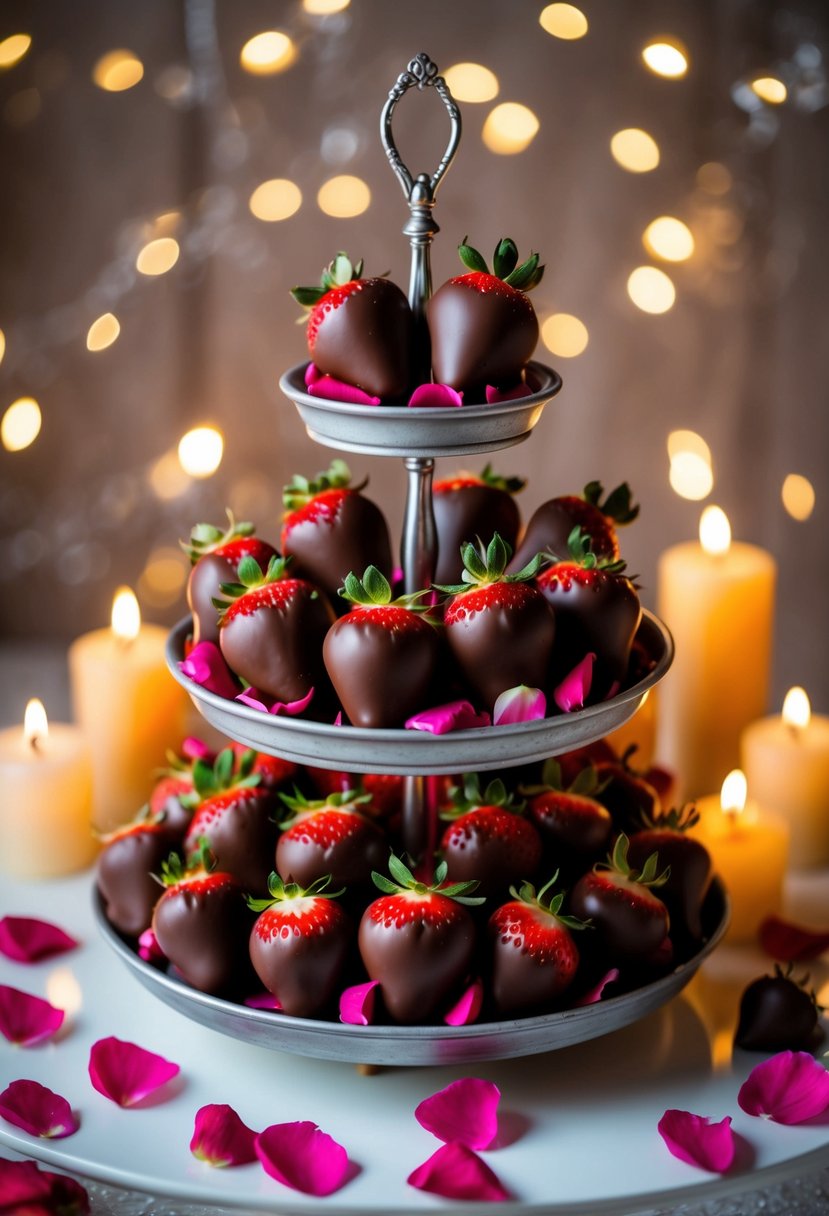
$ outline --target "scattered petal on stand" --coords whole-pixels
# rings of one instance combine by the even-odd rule
[[[180,670],[194,682],[221,697],[234,700],[239,690],[238,686],[218,646],[209,641],[203,641],[194,647],[186,658],[179,664]]]
[[[767,1118],[779,1123],[791,1125],[801,1123],[829,1109],[829,1073],[823,1064],[806,1052],[784,1051],[757,1065],[742,1086],[737,1099],[741,1109],[750,1115]]]
[[[24,1047],[30,1047],[53,1036],[63,1024],[65,1012],[41,998],[10,986],[0,985],[0,1033],[11,1042]]]
[[[711,1172],[724,1173],[731,1167],[735,1153],[735,1144],[730,1117],[725,1117],[721,1122],[713,1123],[708,1118],[684,1111],[672,1109],[666,1111],[658,1125],[658,1130],[671,1154],[684,1162]]]
[[[597,984],[582,996],[575,1003],[576,1007],[581,1007],[596,1003],[602,999],[606,987],[618,980],[620,973],[619,968],[612,968],[599,980]]]
[[[211,763],[215,760],[215,752],[203,741],[195,737],[186,737],[181,746],[181,754],[188,760],[204,759]]]
[[[152,928],[148,928],[140,936],[138,940],[138,954],[144,961],[151,962],[160,962],[164,961],[166,957],[160,947]]]
[[[190,1149],[194,1156],[212,1166],[219,1168],[249,1164],[257,1159],[255,1148],[256,1133],[245,1125],[235,1110],[227,1104],[209,1104],[199,1109],[196,1114]]]
[[[381,404],[381,398],[370,395],[357,387],[323,374],[310,382],[305,381],[310,395],[343,403],[368,405],[377,406]]]
[[[255,1145],[256,1153],[266,1172],[284,1185],[304,1193],[320,1197],[329,1195],[342,1187],[349,1178],[349,1160],[345,1149],[310,1120],[271,1125],[256,1137]]]
[[[487,385],[485,391],[486,400],[487,404],[494,404],[519,399],[531,395],[533,390],[526,384],[520,383],[509,389],[501,389],[496,386],[491,385]]]
[[[311,362],[307,365],[304,377],[304,381],[307,387],[311,385],[321,378],[322,374],[313,362]]]
[[[406,729],[426,731],[435,734],[444,734],[452,731],[469,729],[491,725],[491,719],[487,712],[478,713],[469,701],[460,700],[435,707],[418,713],[409,718],[404,724]]]
[[[341,1022],[354,1025],[369,1025],[373,1023],[376,994],[376,990],[379,985],[379,981],[368,981],[368,982],[346,988],[341,994],[339,1004],[339,1016]]]
[[[180,1066],[133,1043],[120,1040],[114,1036],[97,1041],[91,1048],[89,1063],[89,1074],[93,1087],[100,1093],[122,1107],[130,1107],[156,1091],[180,1073]]]
[[[481,979],[475,979],[467,988],[453,1007],[444,1015],[443,1020],[446,1025],[459,1026],[473,1024],[480,1014],[483,1001],[483,985]]]
[[[281,715],[296,716],[302,713],[310,705],[315,693],[313,686],[304,697],[288,703],[278,701],[255,688],[250,687],[236,696],[235,700],[250,707],[275,716]]]
[[[597,657],[594,652],[589,652],[559,684],[554,691],[554,699],[559,709],[566,713],[582,709],[591,689],[593,665]]]
[[[505,725],[545,718],[547,701],[544,693],[541,689],[520,685],[501,693],[496,700],[493,709],[493,725]]]
[[[29,963],[36,962],[76,948],[80,944],[58,926],[49,922],[35,918],[11,916],[4,916],[0,921],[0,952],[16,962]]]
[[[279,1012],[282,1010],[282,1006],[273,994],[264,991],[263,993],[250,996],[244,999],[244,1005],[249,1008]]]
[[[430,1158],[411,1173],[407,1179],[408,1185],[448,1199],[477,1200],[496,1202],[509,1200],[511,1196],[497,1176],[476,1153],[462,1143],[449,1143],[441,1146]]]
[[[445,384],[425,383],[418,386],[411,395],[407,404],[411,408],[437,407],[435,408],[459,407],[463,406],[463,392],[459,392],[450,386]]]
[[[499,1088],[492,1082],[477,1078],[461,1078],[422,1101],[415,1110],[415,1118],[427,1130],[446,1143],[457,1142],[471,1149],[483,1150],[489,1147],[496,1138],[498,1130],[497,1111],[501,1095]]]
[[[65,1098],[33,1080],[15,1080],[0,1095],[0,1117],[34,1136],[45,1138],[64,1138],[75,1133],[80,1125],[69,1103]]]

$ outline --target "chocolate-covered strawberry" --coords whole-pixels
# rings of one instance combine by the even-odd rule
[[[123,826],[103,838],[102,848],[97,861],[97,884],[104,901],[107,918],[120,932],[138,938],[150,925],[154,907],[160,895],[159,886],[153,875],[159,871],[170,852],[170,837],[162,822],[147,819]]]
[[[511,565],[516,569],[538,552],[543,550],[565,555],[569,536],[575,527],[581,527],[590,539],[593,553],[600,559],[615,561],[620,557],[617,527],[633,522],[638,517],[639,505],[633,503],[630,488],[626,482],[617,487],[602,502],[603,488],[600,482],[592,481],[584,489],[583,496],[567,495],[556,497],[542,504],[531,517]]]
[[[465,774],[463,787],[451,787],[449,806],[441,811],[441,819],[451,820],[441,839],[440,850],[447,867],[447,876],[450,882],[478,879],[478,892],[485,897],[506,893],[512,885],[534,875],[540,863],[542,850],[541,841],[535,827],[522,814],[525,804],[508,793],[502,780],[495,778],[482,792],[477,774]]]
[[[169,749],[167,753],[168,768],[159,773],[148,802],[149,816],[161,823],[168,834],[174,848],[180,844],[189,827],[195,807],[200,799],[194,790],[193,769],[196,761],[201,759],[211,764],[215,761],[215,754],[200,739],[186,737],[181,746],[181,756]]]
[[[568,558],[558,559],[539,572],[536,584],[552,607],[556,622],[556,636],[551,663],[550,680],[554,687],[591,652],[595,655],[589,699],[589,703],[597,703],[623,686],[626,680],[633,640],[641,620],[642,612],[635,584],[624,575],[625,562],[596,557],[589,536],[577,525],[568,538]]]
[[[368,905],[361,919],[358,936],[360,954],[369,977],[379,982],[385,1008],[395,1021],[408,1024],[428,1021],[445,1009],[467,978],[475,947],[475,930],[472,918],[466,907],[484,903],[483,898],[472,895],[477,883],[446,884],[447,866],[442,862],[437,866],[432,885],[419,882],[400,859],[392,855],[388,864],[391,880],[378,872],[372,873],[373,882],[384,893]]]
[[[571,894],[570,907],[572,914],[583,920],[590,920],[609,956],[615,960],[647,960],[663,945],[670,929],[669,913],[665,905],[653,892],[667,880],[667,872],[658,873],[659,859],[656,853],[651,854],[640,869],[633,869],[628,860],[628,838],[620,833],[607,864],[599,863],[578,881]]]
[[[280,799],[292,814],[282,821],[283,830],[276,848],[276,868],[284,881],[308,887],[327,874],[335,887],[370,886],[372,870],[385,865],[389,850],[385,836],[377,825],[361,813],[361,807],[370,802],[370,795],[351,790],[332,794],[321,800],[308,800],[296,789],[293,795],[280,794]]]
[[[404,790],[404,777],[394,774],[352,774],[342,771],[308,767],[307,771],[318,791],[324,795],[355,789],[357,793],[370,795],[370,800],[361,806],[361,813],[375,821],[385,821],[401,810]]]
[[[605,853],[613,830],[611,814],[598,800],[599,781],[595,769],[588,763],[569,784],[565,785],[560,764],[552,757],[545,764],[540,785],[521,786],[521,792],[528,796],[528,817],[535,826],[542,841],[546,857],[555,864],[581,867]]]
[[[621,758],[613,760],[598,760],[594,764],[601,788],[596,796],[610,812],[616,829],[630,834],[641,830],[644,820],[655,821],[662,812],[661,798],[656,788],[637,770],[629,765],[630,756],[636,750],[635,746],[626,750]]]
[[[809,981],[808,975],[794,979],[791,964],[785,971],[777,964],[773,976],[761,976],[747,986],[740,999],[739,1018],[734,1040],[736,1046],[749,1051],[778,1052],[788,1050],[811,1050],[819,1036],[817,1029],[820,1011],[815,993],[806,987]]]
[[[307,337],[309,354],[318,371],[358,387],[368,394],[385,399],[402,396],[412,386],[415,322],[408,301],[401,289],[385,277],[362,278],[363,262],[355,264],[341,251],[323,271],[319,287],[296,287],[290,292],[298,304],[309,310]]]
[[[464,567],[463,582],[455,585],[440,585],[439,590],[453,594],[444,611],[445,637],[466,679],[490,711],[500,693],[522,684],[532,688],[544,687],[555,635],[555,623],[552,611],[544,597],[531,582],[543,560],[539,554],[523,569],[512,575],[504,573],[512,550],[497,532],[485,549],[480,541],[464,545],[462,553]]]
[[[351,572],[347,573],[340,596],[353,607],[334,623],[326,635],[323,646],[323,658],[329,678],[352,725],[371,728],[401,728],[407,718],[424,707],[438,658],[439,646],[436,628],[425,614],[425,606],[418,606],[424,592],[393,599],[390,583],[375,566],[370,565],[361,579]]]
[[[433,486],[433,504],[438,550],[434,581],[438,583],[455,583],[462,579],[463,565],[460,555],[462,545],[473,537],[490,537],[496,532],[514,549],[520,527],[520,513],[514,497],[527,483],[520,477],[503,477],[493,472],[491,465],[487,464],[479,476],[464,472],[436,481]]]
[[[343,460],[335,458],[326,472],[321,472],[312,480],[296,475],[283,491],[283,502],[286,508],[281,535],[282,552],[293,557],[296,571],[324,590],[336,601],[338,592],[350,570],[363,570],[370,564],[378,568],[386,578],[391,579],[393,566],[391,547],[387,523],[380,509],[360,492],[366,483],[352,487],[350,470]]]
[[[213,602],[221,593],[221,585],[234,579],[239,564],[245,556],[255,559],[264,570],[277,553],[273,546],[254,535],[254,525],[249,522],[237,522],[229,509],[226,529],[205,523],[198,524],[192,529],[189,542],[182,542],[182,547],[188,555],[192,564],[187,586],[187,601],[193,617],[193,643],[211,641],[217,644],[219,637],[218,614]]]
[[[265,572],[253,558],[246,558],[238,565],[237,582],[222,584],[222,597],[215,602],[220,609],[220,646],[225,659],[233,671],[258,690],[286,703],[303,700],[312,689],[318,694],[327,687],[321,651],[324,638],[334,618],[333,609],[316,586],[304,579],[290,576],[290,559],[272,559]]]
[[[251,772],[260,777],[259,788],[265,790],[276,791],[282,788],[297,775],[297,765],[278,756],[255,752],[253,758]],[[235,757],[235,763],[238,767],[244,762],[248,762],[248,754],[251,750],[243,744],[231,741],[230,745]]]
[[[438,383],[445,384],[483,400],[485,385],[509,388],[519,383],[525,365],[531,358],[538,340],[539,328],[535,312],[526,293],[540,282],[544,269],[535,253],[519,265],[517,248],[510,238],[503,238],[495,249],[492,273],[481,254],[466,243],[466,237],[458,248],[459,257],[469,272],[450,279],[437,290],[427,304],[426,313],[431,342],[433,378]]]
[[[680,930],[697,942],[704,936],[700,913],[713,876],[711,857],[702,842],[687,833],[698,822],[699,816],[692,804],[681,810],[662,811],[653,820],[643,819],[644,829],[630,836],[628,859],[631,866],[641,869],[654,851],[658,853],[660,864],[669,868],[669,874],[660,890],[660,898],[669,909],[674,937]]]
[[[323,1009],[335,995],[348,958],[354,935],[352,923],[337,901],[338,891],[330,890],[330,879],[326,876],[304,888],[294,883],[284,883],[277,873],[271,873],[268,883],[269,899],[248,899],[249,908],[259,914],[250,934],[249,945],[251,963],[264,987],[275,996],[284,1014],[308,1018]]]
[[[511,888],[512,899],[495,909],[488,922],[490,945],[492,998],[499,1012],[506,1015],[537,1012],[548,1007],[570,987],[578,969],[579,953],[572,932],[586,928],[586,922],[561,913],[565,893],[552,891],[558,876],[557,872],[538,892],[530,883],[523,883],[519,889]]]

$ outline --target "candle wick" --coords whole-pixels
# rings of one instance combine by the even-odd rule
[[[127,652],[131,649],[135,639],[132,637],[116,634],[116,639],[119,650],[123,653]]]
[[[42,743],[41,738],[38,734],[34,734],[29,738],[29,743],[31,750],[34,754],[39,755],[42,753]]]
[[[795,722],[787,722],[787,726],[790,738],[797,741],[801,738],[801,729]]]

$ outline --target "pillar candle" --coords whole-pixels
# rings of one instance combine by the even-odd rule
[[[98,847],[92,831],[92,768],[89,750],[80,730],[67,724],[49,724],[41,701],[31,701],[27,707],[24,726],[8,728],[0,732],[0,788],[3,794],[0,809],[0,867],[9,874],[25,878],[47,878],[67,874],[83,868],[93,860]]]
[[[785,700],[782,715],[768,717],[748,725],[741,738],[742,763],[746,773],[750,796],[788,820],[791,832],[791,862],[794,868],[803,869],[829,865],[829,717],[811,714],[808,697],[802,688],[790,689]]]
[[[187,697],[167,670],[164,658],[166,631],[161,627],[141,622],[135,597],[126,588],[127,596],[117,595],[113,608],[113,627],[92,631],[77,639],[69,649],[69,667],[75,715],[89,742],[93,766],[93,821],[98,831],[106,832],[132,819],[148,798],[154,770],[164,766],[167,748],[177,748],[186,732]]]
[[[679,544],[660,555],[658,575],[658,610],[676,640],[675,662],[660,686],[656,758],[677,773],[681,801],[720,787],[725,775],[739,763],[739,743],[743,729],[766,711],[770,668],[776,564],[769,553],[749,544],[731,544],[728,520],[718,508],[706,508],[700,524],[700,543]]]

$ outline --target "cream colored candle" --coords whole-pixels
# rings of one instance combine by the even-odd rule
[[[0,810],[0,868],[20,878],[48,878],[70,873],[90,864],[98,849],[92,830],[92,769],[89,749],[79,729],[65,724],[49,724],[41,701],[33,700],[28,703],[23,727],[8,728],[0,732],[0,789],[3,795]]]
[[[812,715],[808,697],[803,689],[793,687],[786,696],[781,716],[767,717],[748,726],[741,737],[742,762],[751,796],[786,819],[791,829],[791,865],[801,869],[829,865],[829,716]]]
[[[166,631],[158,626],[142,623],[134,595],[126,588],[114,598],[112,628],[93,631],[77,639],[69,649],[69,665],[75,716],[89,741],[93,764],[93,823],[103,833],[131,820],[146,800],[152,784],[153,770],[164,766],[166,749],[177,748],[184,735],[188,698],[166,669],[164,655]]]
[[[703,842],[711,855],[714,868],[724,883],[732,902],[732,916],[726,940],[740,942],[753,940],[762,921],[781,909],[789,843],[789,829],[786,821],[760,808],[756,802],[747,801],[745,775],[738,769],[726,776],[720,795],[705,796],[695,803],[701,819],[688,833]]]
[[[681,801],[720,787],[725,775],[739,763],[739,738],[745,726],[766,712],[771,653],[776,565],[769,552],[747,544],[731,544],[728,520],[718,508],[706,508],[700,523],[700,543],[686,543],[671,548],[660,556],[658,578],[658,612],[674,635],[677,650],[674,663],[660,687],[656,758],[677,773]]]

